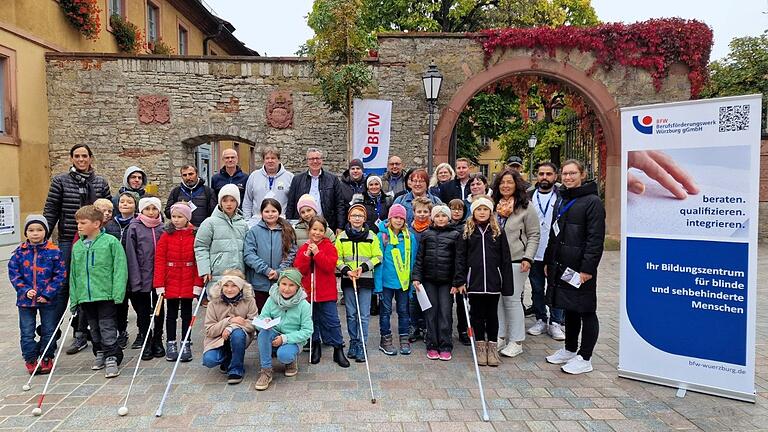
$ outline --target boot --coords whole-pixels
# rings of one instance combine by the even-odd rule
[[[149,337],[150,341],[145,345],[141,355],[141,359],[146,361],[148,360],[152,360],[154,357],[152,349],[152,335],[150,331]]]
[[[392,356],[397,355],[397,351],[394,346],[392,339],[393,339],[391,334],[381,336],[380,344],[378,349],[387,355]]]
[[[117,344],[121,347],[119,348],[124,349],[128,346],[129,335],[127,331],[120,331],[117,340]]]
[[[334,347],[333,361],[343,368],[347,368],[351,365],[348,360],[344,355],[343,346]]]
[[[134,341],[131,345],[131,349],[140,349],[142,346],[144,339],[144,334],[140,333],[137,333],[136,339]]]
[[[492,367],[496,367],[500,365],[500,360],[498,355],[497,344],[496,342],[488,342],[487,355],[487,365]]]
[[[313,341],[312,346],[310,357],[310,363],[313,364],[318,364],[320,361],[322,353],[321,344],[321,340],[316,340],[318,341]]]
[[[476,348],[477,362],[479,366],[484,366],[488,365],[488,356],[486,342],[484,341],[476,341]]]
[[[151,345],[151,351],[152,355],[156,358],[160,358],[165,356],[166,352],[163,346],[162,335],[161,333],[155,333]]]
[[[266,390],[269,386],[272,381],[273,373],[273,368],[262,368],[259,373],[256,381],[254,385],[254,389],[260,391]]]
[[[400,335],[399,337],[400,353],[402,355],[410,355],[411,353],[411,346],[407,335]]]
[[[363,344],[366,342],[359,342],[358,344],[357,355],[355,361],[358,363],[362,363],[366,362],[366,352],[368,351],[363,349]]]

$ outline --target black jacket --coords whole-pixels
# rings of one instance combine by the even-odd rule
[[[464,239],[465,270],[461,276],[466,279],[466,286],[468,294],[491,294],[514,295],[514,285],[511,258],[506,237],[503,231],[493,239],[492,228],[488,226],[484,234],[479,227],[476,227],[468,239]]]
[[[596,283],[597,269],[603,253],[605,230],[605,211],[595,182],[590,181],[575,189],[560,188],[560,198],[553,209],[554,219],[572,202],[568,208],[553,225],[557,223],[560,231],[558,236],[551,230],[543,262],[549,266],[549,280],[547,294],[548,303],[553,307],[581,312],[592,312],[596,310]],[[560,279],[566,267],[592,275],[591,279],[577,288]]]
[[[92,172],[86,182],[86,193],[81,195],[79,186],[72,173],[68,172],[53,177],[45,204],[43,214],[51,230],[58,222],[59,241],[72,241],[77,231],[77,223],[75,219],[75,213],[83,206],[91,204],[97,199],[104,198],[111,200],[110,188],[106,179]]]
[[[343,220],[346,221],[347,217],[346,211],[353,199],[354,195],[358,194],[364,198],[367,190],[366,185],[366,176],[363,174],[362,178],[358,181],[354,181],[349,174],[349,170],[345,170],[340,177],[342,198],[344,205],[344,210]],[[368,228],[371,228],[370,224]]]
[[[462,285],[464,279],[460,276],[465,258],[462,235],[451,225],[440,228],[432,226],[422,234],[419,244],[416,260],[412,274],[412,279],[422,282],[427,281],[439,283],[449,283],[454,287]]]
[[[394,199],[389,195],[386,194],[382,191],[376,198],[372,197],[366,192],[364,195],[364,199],[363,204],[366,208],[367,214],[367,221],[366,221],[368,228],[378,234],[379,229],[377,221],[382,221],[388,219],[388,215],[389,209],[393,203]]]
[[[461,189],[462,190],[460,179],[456,178],[445,183],[439,186],[440,193],[439,196],[442,202],[447,205],[452,199],[462,199]],[[464,196],[465,198],[471,196],[469,183],[468,181],[464,188],[465,193]]]
[[[319,188],[321,199],[321,206],[323,215],[332,230],[343,228],[346,223],[345,216],[348,203],[344,203],[342,193],[341,182],[334,173],[322,169],[319,179]],[[288,194],[288,203],[285,211],[287,219],[300,219],[296,206],[299,198],[304,194],[308,194],[311,186],[311,176],[308,170],[293,177]]]
[[[227,184],[233,184],[239,188],[241,207],[244,200],[246,183],[247,183],[249,176],[248,174],[243,172],[239,166],[237,166],[235,173],[232,177],[226,172],[226,167],[222,167],[218,173],[211,178],[211,188],[218,196],[218,192]]]
[[[166,218],[171,218],[170,210],[172,205],[180,201],[192,202],[196,207],[192,214],[191,224],[197,227],[207,218],[210,216],[218,204],[218,200],[216,192],[205,184],[204,179],[199,179],[197,185],[191,189],[182,183],[176,187],[171,191],[165,207],[165,214]]]

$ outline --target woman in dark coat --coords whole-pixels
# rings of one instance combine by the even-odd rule
[[[596,273],[603,251],[605,232],[605,210],[598,193],[597,184],[593,181],[584,182],[585,176],[583,165],[577,160],[567,160],[561,168],[562,184],[560,191],[561,196],[553,210],[554,217],[544,260],[549,281],[547,295],[549,306],[565,309],[565,347],[546,358],[549,363],[561,364],[564,372],[578,374],[592,371],[591,356],[598,337],[599,327],[596,311]],[[579,332],[582,336],[580,348],[578,342]]]

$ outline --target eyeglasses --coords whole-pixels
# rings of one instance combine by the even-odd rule
[[[562,176],[565,177],[575,177],[580,176],[581,173],[577,171],[573,172],[562,172]]]
[[[398,166],[402,165],[402,163],[398,162],[390,162],[389,165]]]
[[[415,185],[416,184],[427,184],[425,183],[427,182],[422,179],[410,179],[411,183]]]
[[[312,158],[307,158],[307,161],[313,162],[316,161],[321,161],[324,159],[321,157],[310,157]]]

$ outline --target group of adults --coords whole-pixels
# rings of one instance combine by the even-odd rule
[[[384,175],[367,175],[360,159],[352,159],[340,177],[324,168],[324,152],[316,147],[306,151],[306,170],[294,175],[281,162],[281,153],[276,147],[267,146],[261,150],[262,167],[248,174],[240,169],[237,150],[227,149],[220,154],[224,166],[212,177],[210,186],[200,177],[196,166],[188,164],[180,168],[181,182],[170,191],[165,210],[166,216],[170,218],[170,206],[179,201],[188,201],[193,209],[191,223],[197,226],[212,213],[217,204],[218,191],[227,184],[233,184],[240,190],[243,216],[254,223],[260,218],[259,208],[263,199],[272,198],[280,202],[286,219],[298,220],[297,203],[302,194],[310,194],[318,204],[317,212],[326,219],[331,229],[337,231],[344,228],[350,203],[361,202],[368,208],[369,228],[375,229],[378,221],[385,219],[391,204],[398,203],[406,207],[408,224],[414,221],[412,202],[417,197],[425,197],[435,204],[461,200],[469,207],[474,198],[490,196],[494,202],[496,216],[507,238],[513,262],[530,280],[536,322],[526,333],[534,335],[547,333],[557,340],[566,340],[566,350],[575,353],[579,342],[570,335],[584,333],[579,355],[588,361],[597,338],[596,295],[595,275],[602,251],[605,215],[594,182],[585,182],[584,168],[577,162],[563,167],[563,185],[558,184],[558,167],[548,162],[538,164],[535,184],[531,187],[521,176],[522,161],[517,157],[510,158],[504,170],[496,175],[492,183],[481,173],[471,173],[471,162],[466,159],[458,159],[454,165],[439,164],[431,175],[423,168],[405,169],[401,157],[390,156]],[[70,149],[71,167],[68,172],[53,177],[44,212],[49,226],[58,225],[58,243],[68,264],[77,226],[74,212],[99,198],[112,199],[108,182],[94,172],[92,151],[86,144],[78,144]],[[500,304],[500,315],[518,323],[501,323],[500,333],[507,341],[507,354],[515,356],[525,335],[519,322],[524,319],[521,303],[524,280],[517,276],[515,294]],[[148,181],[147,172],[136,165],[125,170],[122,185],[118,192],[131,191],[143,197]],[[549,283],[562,287],[553,298],[551,290],[545,290],[547,268],[559,275],[570,268],[580,274],[581,286],[575,289],[559,277],[549,277]],[[458,320],[459,332],[466,332],[466,321]],[[568,219],[561,236],[558,225],[562,219]],[[67,305],[66,297],[59,303],[62,315]],[[69,298],[66,288],[61,295]],[[85,332],[85,322],[78,325]]]

